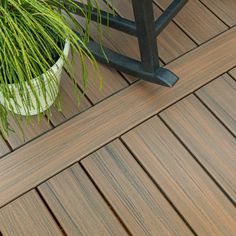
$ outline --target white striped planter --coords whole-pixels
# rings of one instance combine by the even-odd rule
[[[19,94],[19,87],[14,84],[9,84],[11,91],[15,91],[14,92],[18,105],[16,105],[13,99],[6,99],[0,91],[0,103],[8,109],[17,114],[28,116],[32,116],[47,110],[51,106],[52,106],[56,99],[58,95],[61,77],[64,64],[64,60],[61,56],[56,63],[44,74],[32,80],[31,83],[34,88],[33,90],[27,83],[25,87],[29,92],[29,96],[28,99],[31,100],[32,106],[26,110],[24,105],[24,101],[22,101],[22,97]],[[68,58],[70,49],[70,44],[67,40],[63,52],[65,58]],[[42,88],[39,87],[39,80],[44,80],[46,92],[46,97],[43,93]],[[54,73],[56,81],[47,76],[46,77],[47,73]],[[34,93],[36,93],[38,99],[40,104],[40,109],[37,109],[37,104],[36,99]],[[53,92],[54,93],[50,92],[50,88],[53,88]],[[33,94],[32,89],[34,92]]]

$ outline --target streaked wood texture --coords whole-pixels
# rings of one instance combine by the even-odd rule
[[[95,72],[91,65],[90,66],[87,62],[88,68],[88,76],[89,80],[88,82],[88,86],[86,90],[86,95],[92,103],[93,104],[95,104],[121,90],[125,88],[129,85],[123,77],[114,69],[108,67],[101,64],[99,64],[99,70],[97,74],[95,74]],[[76,77],[79,85],[83,87],[82,77],[78,74]],[[76,67],[78,72],[82,71],[81,70],[81,66],[79,60],[77,60],[76,63]]]
[[[207,106],[228,128],[235,136],[236,134],[236,81],[231,78],[228,74],[224,74],[224,75],[205,86],[196,92],[197,95]]]
[[[4,155],[10,152],[10,150],[2,136],[0,134],[0,158]]]
[[[197,235],[233,235],[236,231],[236,210],[226,197],[214,183],[207,174],[194,159],[186,149],[179,142],[159,118],[154,117],[121,137],[144,168],[167,195],[171,201],[177,208],[188,222],[193,228]]]
[[[21,235],[30,236],[56,236],[63,235],[60,229],[56,224],[45,206],[35,191],[33,190],[24,195],[12,202],[8,205],[0,209],[0,230],[3,236],[23,236]]]
[[[236,160],[235,156],[236,150],[236,140],[193,94],[161,113],[160,115],[165,121],[191,151],[198,160],[221,186],[236,204],[236,176],[235,172],[236,164]]]
[[[236,67],[230,71],[229,73],[236,81]]]
[[[13,149],[15,149],[21,146],[29,141],[50,130],[52,127],[48,120],[44,117],[42,117],[40,122],[39,124],[37,116],[34,116],[28,120],[26,118],[22,117],[22,121],[20,127],[17,123],[11,116],[9,119],[9,121],[11,128],[14,131],[10,131],[8,136],[7,139],[8,142],[12,148]]]
[[[44,198],[63,228],[67,235],[113,235],[122,236],[127,234],[122,226],[111,211],[88,178],[81,167],[77,163],[75,165],[66,170],[39,186],[38,188]]]
[[[233,67],[236,63],[236,28],[233,28],[220,36],[212,40],[168,65],[181,79],[174,88],[171,89],[143,82],[138,82],[124,90],[78,116],[34,141],[11,154],[7,158],[0,161],[0,206],[8,202],[28,190],[36,186],[48,178],[94,151],[103,145],[168,106],[190,93],[219,75]],[[34,173],[33,177],[30,173]]]
[[[206,8],[197,0],[189,0],[188,2],[178,15],[174,19],[177,24],[181,26],[181,27],[193,39],[199,44],[201,44],[222,32],[227,29],[227,26],[221,21],[212,13]],[[166,7],[173,1],[171,0],[154,0],[162,9],[166,9]]]
[[[235,25],[236,25],[236,16],[235,11],[236,13],[236,7],[235,0],[199,0],[204,4],[211,10],[224,22],[231,27]]]
[[[159,191],[146,174],[119,140],[117,140],[96,152],[82,161],[83,166],[84,166],[94,180],[96,184],[117,213],[123,219],[131,233],[135,235],[191,235],[190,231]]]
[[[53,125],[53,126],[57,126],[64,122],[70,118],[82,112],[91,107],[90,103],[86,97],[82,97],[78,102],[74,89],[74,86],[70,79],[63,72],[63,75],[61,81],[60,99],[61,103],[61,111],[58,111],[55,107],[51,107],[52,117],[51,115],[50,120]]]

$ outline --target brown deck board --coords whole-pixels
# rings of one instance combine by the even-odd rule
[[[119,140],[117,140],[110,144],[83,160],[82,163],[85,168],[89,173],[98,187],[117,213],[125,222],[132,235],[191,235],[191,231],[187,227],[164,197],[162,195],[146,174]]]
[[[88,76],[89,80],[88,83],[88,87],[86,91],[87,96],[93,104],[95,104],[106,98],[123,89],[129,85],[123,77],[115,70],[104,65],[100,64],[99,65],[99,72],[96,74],[93,69],[91,65],[87,62],[88,68]],[[78,84],[82,87],[83,87],[83,83],[81,75],[78,73],[77,77],[78,79]],[[81,70],[81,66],[78,58],[76,65],[77,71],[80,72]],[[100,77],[102,80],[102,90],[98,88],[100,88]]]
[[[13,131],[10,131],[7,140],[13,150],[21,146],[27,142],[37,137],[43,133],[53,128],[45,117],[42,117],[40,123],[38,123],[38,121],[37,116],[33,116],[30,121],[27,121],[24,117],[22,118],[21,127],[18,126],[15,120],[11,117],[9,122]]]
[[[86,91],[86,95],[93,104],[94,104],[117,92],[118,91],[128,86],[128,83],[123,79],[121,75],[114,70],[108,68],[103,65],[99,64],[99,71],[96,75],[96,73],[89,62],[87,63],[88,71],[88,87]],[[76,115],[92,106],[86,97],[82,96],[79,105],[73,86],[74,86],[68,77],[64,73],[61,83],[61,91],[62,107],[62,111],[58,112],[55,108],[52,109],[53,115],[51,118],[52,123],[56,126],[60,124],[75,115]],[[81,71],[82,71],[80,63],[78,56],[75,56],[75,68],[76,68],[74,72],[79,85],[83,89],[83,85]],[[99,75],[102,79],[102,90],[99,90]]]
[[[225,128],[207,109],[193,94],[161,113],[161,116],[196,157],[199,161],[209,172],[214,178],[228,194],[235,203],[236,201],[236,174],[235,170],[236,166],[236,160],[235,156],[236,150],[236,140]]]
[[[197,46],[196,45],[179,27],[178,27],[172,22],[170,22],[170,23],[167,27],[159,36],[157,40],[159,52],[161,59],[166,63],[176,58]],[[113,5],[113,6],[119,14],[120,15],[129,19],[134,20],[133,11],[132,7],[131,0],[120,0],[118,1],[112,1]],[[158,18],[162,13],[162,11],[154,4],[153,3],[154,8],[154,12],[155,18]]]
[[[187,4],[185,6],[177,15],[174,20],[187,34],[199,44],[201,44],[222,32],[227,29],[227,26],[221,21],[203,5],[197,0],[189,0]],[[169,0],[154,0],[162,9],[166,9],[166,7],[173,1]]]
[[[0,230],[3,236],[8,236],[6,235],[13,236],[21,235],[32,236],[52,236],[63,235],[59,228],[56,224],[45,206],[35,191],[33,190],[22,196],[14,201],[10,204],[0,209]]]
[[[58,111],[55,107],[51,107],[52,115],[50,118],[50,120],[54,126],[56,126],[64,122],[68,119],[75,115],[80,113],[92,106],[91,105],[90,102],[84,97],[81,98],[79,104],[78,103],[76,96],[74,92],[73,84],[72,83],[64,73],[61,80],[61,87],[60,94],[61,104],[62,112]]]
[[[229,73],[236,81],[236,67],[230,71]]]
[[[236,209],[204,171],[162,122],[159,118],[154,117],[121,137],[145,169],[165,192],[175,206],[181,213],[187,221],[193,228],[197,235],[233,235],[236,231]]]
[[[224,22],[231,27],[235,25],[236,23],[236,4],[235,0],[201,0],[202,2],[203,3],[211,10]]]
[[[86,111],[57,128],[42,136],[36,140],[16,151],[0,161],[0,207],[26,191],[35,187],[46,179],[64,169],[112,140],[156,113],[180,99],[231,68],[236,64],[236,28],[233,28],[168,65],[181,79],[173,89],[163,87],[140,81],[132,85],[126,89]]]
[[[236,135],[236,81],[235,81],[227,74],[226,74],[215,80],[209,84],[205,86],[196,92],[197,96],[205,103],[218,118],[227,126],[229,130]]]
[[[10,152],[10,150],[8,146],[2,136],[0,134],[0,158],[4,155]]]
[[[71,167],[44,183],[38,187],[41,193],[67,235],[116,235],[118,236],[127,234],[119,222],[104,201],[86,175],[81,167],[77,163]]]

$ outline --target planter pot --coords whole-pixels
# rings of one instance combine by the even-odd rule
[[[14,84],[9,84],[10,90],[14,92],[16,99],[18,105],[16,105],[13,99],[6,101],[4,96],[0,91],[0,103],[8,109],[17,114],[28,116],[35,115],[42,112],[47,110],[55,101],[57,97],[59,90],[60,81],[64,64],[64,60],[61,56],[54,65],[44,74],[32,80],[31,83],[34,88],[33,91],[28,83],[24,88],[28,90],[29,98],[28,98],[31,102],[32,106],[26,110],[24,104],[20,95],[19,88]],[[67,59],[69,54],[70,48],[70,42],[66,41],[63,53]],[[45,86],[45,91],[43,94],[42,88],[38,87],[41,82],[38,81],[42,79]],[[54,79],[47,76],[46,77],[47,73],[51,73],[53,72],[56,78]],[[38,111],[37,106],[38,102],[36,102],[35,94],[36,93],[40,104],[40,108]],[[51,92],[53,87],[53,92]]]

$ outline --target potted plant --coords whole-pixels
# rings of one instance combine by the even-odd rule
[[[0,130],[3,134],[7,134],[10,129],[8,119],[10,114],[15,118],[20,125],[20,115],[26,116],[37,115],[39,116],[46,113],[48,109],[56,100],[59,90],[60,79],[63,68],[75,84],[76,82],[73,71],[73,60],[68,59],[69,50],[71,49],[73,56],[76,52],[79,56],[82,69],[81,73],[83,78],[85,89],[88,79],[85,58],[88,58],[96,71],[99,69],[94,58],[86,46],[89,34],[89,26],[83,31],[77,23],[75,28],[84,33],[79,36],[71,29],[71,22],[75,23],[72,15],[68,15],[73,19],[69,23],[63,11],[63,1],[31,0],[0,0],[0,100]],[[89,25],[90,14],[89,9],[83,13]],[[79,5],[73,4],[75,8]]]

